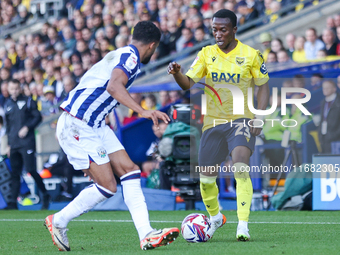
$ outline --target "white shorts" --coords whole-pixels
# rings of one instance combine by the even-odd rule
[[[119,150],[124,150],[124,148],[112,130],[107,126],[103,126],[99,128],[93,128],[89,126],[84,122],[72,116],[66,112],[63,112],[58,120],[57,127],[57,135],[59,143],[61,147],[67,155],[69,161],[73,166],[75,170],[81,170],[88,169],[91,161],[100,165],[110,162],[108,155]]]

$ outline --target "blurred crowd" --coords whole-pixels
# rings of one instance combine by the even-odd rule
[[[266,62],[270,65],[277,63],[294,63],[292,62],[301,63],[315,61],[330,60],[339,58],[340,54],[340,14],[335,14],[337,15],[327,17],[327,22],[326,26],[323,30],[318,32],[315,28],[311,27],[305,31],[304,35],[296,35],[292,33],[288,33],[284,38],[273,38],[270,33],[262,33],[259,38],[263,48],[263,56]]]
[[[52,24],[46,22],[39,33],[21,35],[16,42],[10,35],[6,35],[4,46],[0,47],[0,78],[1,86],[0,105],[3,106],[8,96],[7,88],[9,79],[15,79],[19,80],[24,94],[31,97],[38,102],[38,107],[44,117],[56,113],[58,109],[58,105],[72,88],[76,86],[83,74],[110,51],[125,46],[130,43],[134,25],[141,20],[151,20],[162,30],[161,42],[156,52],[152,57],[152,61],[180,51],[197,43],[211,38],[211,20],[213,13],[225,7],[236,12],[240,26],[259,17],[270,17],[270,22],[277,20],[273,16],[280,10],[281,6],[297,2],[296,0],[284,0],[280,1],[268,0],[238,0],[218,1],[206,0],[202,1],[182,0],[148,0],[144,1],[118,0],[71,0],[65,2],[65,7],[59,18],[54,20]],[[0,5],[1,11],[0,24],[7,25],[14,22],[24,24],[33,16],[30,12],[30,0],[3,0]],[[276,50],[275,46],[271,46],[271,51],[267,46],[276,42],[267,35],[262,35],[263,43],[266,47],[265,57],[272,55],[283,48]],[[122,123],[128,122],[135,118],[135,114],[131,113],[121,119]],[[156,92],[156,101],[155,105],[162,105],[160,95]],[[335,32],[335,27],[338,26],[338,20],[334,17],[334,23],[329,25]],[[307,6],[309,1],[301,1],[299,9]],[[145,101],[151,102],[150,96],[146,96]],[[36,14],[41,10],[35,10]],[[293,48],[289,46],[289,52]],[[124,121],[125,117],[129,118]]]

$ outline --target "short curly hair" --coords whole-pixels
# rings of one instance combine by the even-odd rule
[[[212,19],[215,18],[226,18],[230,19],[230,23],[231,22],[233,27],[235,27],[237,24],[237,18],[236,14],[232,11],[226,9],[222,9],[218,11],[213,15]]]
[[[134,28],[132,39],[138,41],[142,42],[144,44],[148,44],[154,42],[159,42],[161,37],[161,33],[157,26],[150,21],[140,21],[142,22],[138,22]]]

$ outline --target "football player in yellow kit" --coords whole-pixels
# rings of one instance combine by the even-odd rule
[[[248,87],[254,92],[254,85],[259,86],[257,97],[257,109],[265,111],[269,100],[268,73],[261,53],[235,39],[237,19],[235,13],[229,10],[221,9],[214,14],[212,20],[212,29],[216,44],[202,48],[189,70],[185,75],[181,72],[181,66],[175,62],[170,63],[167,70],[168,74],[172,74],[183,90],[189,89],[204,77],[206,84],[217,92],[214,96],[219,97],[216,105],[214,97],[207,97],[207,111],[204,118],[203,133],[201,140],[199,152],[199,168],[220,165],[230,154],[235,171],[237,204],[237,213],[239,221],[236,236],[238,241],[246,241],[250,239],[248,225],[253,189],[248,169],[249,159],[255,147],[255,136],[260,135],[261,129],[254,122],[254,114],[248,109]],[[217,172],[208,171],[200,172],[200,188],[203,201],[210,216],[211,227],[206,234],[211,238],[215,231],[226,223],[226,217],[220,213],[218,201],[218,188],[216,184]],[[243,97],[244,114],[234,114],[233,103],[235,99],[239,105]],[[243,92],[243,96],[234,96],[231,92],[232,85]],[[228,85],[228,89],[224,86],[220,85]]]

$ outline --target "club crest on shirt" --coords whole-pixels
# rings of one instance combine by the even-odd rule
[[[245,58],[243,57],[236,57],[236,63],[237,65],[242,66],[245,62]]]
[[[97,147],[97,151],[98,155],[102,158],[105,158],[107,154],[106,149],[104,147],[100,146],[101,147]]]
[[[263,58],[261,59],[264,60],[263,55],[262,56],[261,52],[258,51],[258,52],[259,57]]]

